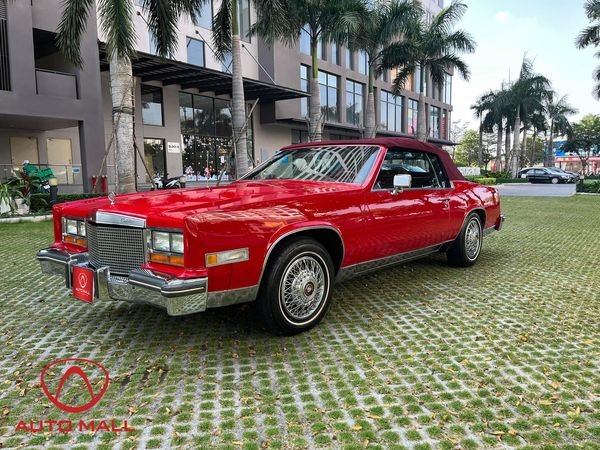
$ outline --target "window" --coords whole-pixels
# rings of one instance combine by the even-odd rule
[[[146,85],[142,84],[141,89],[142,115],[144,125],[150,125],[163,126],[163,95],[161,87]]]
[[[364,75],[367,75],[369,70],[368,65],[368,58],[366,52],[362,51],[358,51],[358,72]]]
[[[231,73],[232,71],[232,66],[231,68],[232,62],[232,56],[230,52],[229,52],[225,54],[222,63],[222,71],[226,73]]]
[[[311,54],[311,41],[309,33],[305,30],[306,26],[304,27],[303,27],[300,33],[300,39],[299,44],[300,48],[300,52],[304,54],[309,55]]]
[[[308,93],[309,91],[310,78],[309,77],[310,67],[305,65],[300,65],[300,90]],[[305,97],[301,99],[301,116],[305,117],[309,115],[309,97]]]
[[[411,188],[439,188],[446,188],[450,187],[449,181],[437,156],[431,153],[395,148],[390,148],[387,151],[375,184],[373,189],[393,189],[393,180],[395,175],[403,174],[407,174],[411,175]]]
[[[340,65],[340,47],[338,43],[332,40],[331,45],[331,53],[332,51],[331,61],[333,64]]]
[[[448,130],[447,126],[448,122],[448,111],[444,110],[443,110],[442,114],[441,131],[441,139],[447,139],[448,137],[447,130]]]
[[[407,123],[407,133],[415,135],[417,131],[418,117],[418,101],[412,99],[408,99],[408,106],[407,110],[408,114]]]
[[[134,4],[139,7],[142,7],[143,5],[143,0],[135,0]]]
[[[430,137],[438,139],[440,138],[440,108],[431,106],[430,109],[430,134],[429,132]]]
[[[320,88],[320,99],[322,112],[324,120],[330,122],[339,122],[338,99],[338,77],[334,75],[325,72],[319,71],[318,76]]]
[[[195,15],[195,19],[198,26],[208,29],[212,29],[212,21],[213,17],[212,0],[209,0],[202,4],[202,5]]]
[[[149,53],[155,55],[157,55],[157,49],[156,40],[154,34],[151,32],[149,32]]]
[[[443,97],[443,101],[446,103],[451,104],[452,102],[452,75],[446,73],[444,78]]]
[[[345,51],[345,66],[347,69],[354,70],[354,62],[353,58],[354,54],[349,50],[351,49],[346,48]]]
[[[159,176],[163,176],[166,174],[165,151],[165,141],[162,139],[158,139],[144,138],[144,156],[146,164],[152,177]],[[146,182],[151,182],[151,180],[146,172]]]
[[[250,7],[250,0],[238,0],[238,16],[240,37],[242,41],[250,43],[251,42],[250,33],[251,24]]]
[[[195,65],[205,67],[205,54],[204,41],[188,37],[186,47],[187,45],[187,63]]]
[[[309,140],[309,135],[307,131],[300,130],[296,130],[292,129],[291,132],[291,143],[294,144],[306,142],[310,141]]]
[[[328,59],[326,57],[326,47],[325,42],[321,39],[319,39],[317,43],[317,55],[318,59],[324,60]]]
[[[380,124],[382,128],[389,131],[398,132],[402,132],[402,96],[395,96],[390,92],[382,90],[380,97]]]
[[[360,83],[350,80],[346,80],[346,122],[360,127],[363,123],[363,107],[364,85]]]

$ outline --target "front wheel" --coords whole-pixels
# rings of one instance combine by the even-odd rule
[[[551,181],[552,184],[558,184],[559,182],[558,178],[552,178]]]
[[[453,266],[462,267],[468,267],[474,265],[478,259],[481,251],[483,234],[481,220],[477,213],[471,213],[468,217],[463,228],[460,233],[446,253],[449,264]]]
[[[278,250],[269,264],[259,292],[257,308],[260,318],[269,330],[276,334],[285,335],[293,335],[310,329],[320,322],[329,307],[331,299],[331,286],[333,281],[334,271],[332,260],[325,248],[318,242],[310,238],[298,237],[289,240],[286,246]]]

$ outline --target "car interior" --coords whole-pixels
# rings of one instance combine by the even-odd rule
[[[440,188],[449,188],[450,184],[448,179],[439,160],[436,155],[418,151],[395,148],[389,148],[387,152],[373,189],[394,189],[393,182],[395,175],[403,174],[407,174],[411,175],[412,181],[411,188],[415,189]]]

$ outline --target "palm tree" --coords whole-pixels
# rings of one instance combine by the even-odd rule
[[[481,97],[469,108],[474,112],[475,117],[479,119],[479,125],[478,129],[479,133],[478,144],[479,145],[478,152],[478,166],[481,168],[483,164],[483,139],[484,127],[483,120],[486,110],[486,106]]]
[[[510,164],[510,169],[513,177],[517,176],[519,168],[520,144],[520,137],[522,118],[526,117],[528,112],[542,107],[542,102],[549,95],[550,89],[550,83],[548,79],[542,75],[535,73],[533,69],[533,62],[525,57],[522,64],[519,77],[510,87],[511,102],[514,110],[513,145],[512,156]]]
[[[232,93],[231,101],[232,107],[232,124],[236,166],[236,174],[238,178],[247,173],[250,167],[249,158],[247,147],[246,107],[243,83],[243,78],[241,56],[241,48],[239,0],[222,0],[221,6],[213,19],[213,39],[215,54],[222,62],[227,55],[231,55]]]
[[[549,123],[549,133],[548,150],[546,157],[545,166],[550,167],[554,165],[553,138],[558,135],[569,135],[571,131],[571,126],[567,117],[575,114],[579,111],[569,104],[567,95],[560,97],[553,91],[547,99],[545,106],[545,108]]]
[[[135,13],[133,0],[98,0],[98,11],[101,28],[106,37],[106,46],[110,63],[111,96],[112,98],[115,154],[117,169],[117,191],[124,193],[135,192],[135,161],[133,123],[133,80],[131,59],[135,54],[136,35],[133,20]],[[167,2],[156,0],[143,0],[142,7],[147,16],[148,29],[155,38],[157,53],[161,56],[170,56],[177,48],[177,23],[180,16],[189,15],[195,20],[194,14],[206,0],[174,0]],[[96,2],[92,0],[63,0],[64,6],[56,40],[59,48],[68,60],[79,67],[83,65],[80,50],[80,42],[91,16],[95,13]]]
[[[582,49],[591,46],[598,47],[600,44],[600,0],[587,0],[584,5],[584,11],[589,20],[592,24],[581,31],[575,42],[577,48]],[[600,99],[600,66],[594,71],[594,79],[598,82],[593,91],[596,98]],[[596,56],[600,56],[597,52]]]
[[[378,2],[364,14],[363,19],[357,31],[350,36],[348,44],[351,49],[359,49],[366,53],[368,60],[368,81],[367,102],[365,122],[365,137],[370,138],[375,137],[377,129],[375,117],[374,82],[376,77],[383,73],[382,58],[384,49],[392,42],[399,39],[411,29],[418,25],[418,20],[422,13],[422,9],[411,0],[394,0],[389,3]]]
[[[502,148],[504,133],[504,124],[506,121],[506,130],[510,129],[508,117],[510,107],[508,90],[503,85],[499,90],[490,92],[481,96],[476,102],[485,113],[482,124],[484,132],[493,132],[495,127],[497,133],[496,148],[496,161],[495,166],[497,172],[501,171],[502,163]]]
[[[323,116],[321,108],[320,95],[318,61],[318,46],[321,41],[347,42],[349,34],[356,32],[366,11],[364,2],[360,0],[262,0],[257,12],[257,21],[253,28],[253,32],[261,36],[267,43],[271,44],[278,39],[288,46],[292,46],[297,43],[302,32],[306,33],[310,40],[312,59],[312,65],[310,87],[309,136],[311,141],[317,141],[321,140]]]
[[[531,154],[530,161],[530,165],[535,165],[536,146],[537,138],[540,132],[546,133],[547,129],[547,123],[544,111],[537,110],[531,117],[531,124],[533,127],[533,134]]]
[[[419,90],[417,139],[421,141],[427,141],[426,118],[424,95],[425,81],[430,77],[436,83],[441,84],[447,71],[453,69],[457,70],[464,79],[468,80],[470,73],[467,65],[459,55],[466,53],[471,53],[475,51],[475,42],[469,34],[462,30],[453,30],[454,25],[462,18],[467,9],[467,5],[459,1],[455,1],[435,16],[429,26],[422,16],[415,30],[410,30],[402,41],[392,43],[383,51],[382,64],[383,68],[398,68],[397,75],[393,81],[394,91],[397,95],[403,87],[407,79],[419,68],[421,72],[419,83]]]

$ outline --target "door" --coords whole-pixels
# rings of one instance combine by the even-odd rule
[[[367,194],[367,206],[370,218],[366,234],[369,238],[369,251],[366,259],[375,259],[413,251],[432,246],[451,239],[449,206],[451,200],[452,188],[436,156],[425,152],[392,148],[387,150],[386,155],[372,191]],[[407,188],[395,194],[393,190],[393,177],[398,174],[410,174],[412,178],[411,188]]]
[[[72,163],[72,153],[71,140],[67,139],[47,138],[48,165],[52,170],[59,184],[73,184]]]
[[[145,175],[145,182],[152,182],[152,178],[156,176],[163,177],[166,173],[165,143],[164,139],[144,138],[144,157],[147,169],[143,168]],[[147,174],[149,170],[150,174]]]
[[[37,138],[33,137],[10,137],[11,162],[14,170],[21,170],[23,166],[23,162],[27,160],[32,164],[37,166],[39,163]]]

